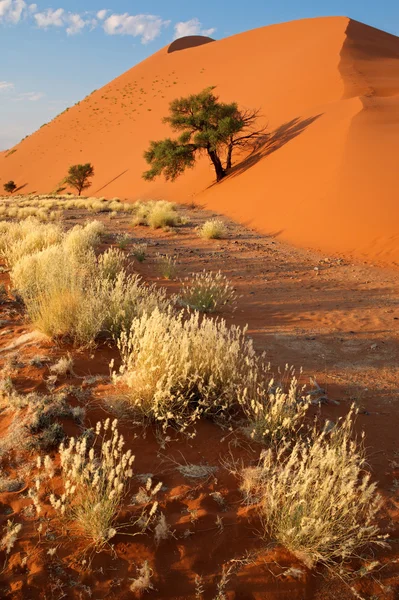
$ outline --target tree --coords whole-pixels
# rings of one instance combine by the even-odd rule
[[[85,164],[80,164],[71,166],[68,171],[68,175],[65,179],[65,183],[76,189],[78,192],[79,197],[82,191],[90,187],[92,182],[88,179],[94,175],[94,167],[89,163]]]
[[[6,183],[5,183],[3,187],[6,193],[12,194],[17,188],[17,186],[13,180],[11,180]]]
[[[261,135],[265,128],[259,130],[255,130],[255,122],[259,115],[259,111],[255,110],[240,111],[236,103],[227,104],[220,102],[217,96],[213,93],[214,87],[210,87],[197,94],[175,100],[170,103],[170,115],[164,118],[163,122],[169,124],[173,131],[180,132],[180,136],[176,139],[167,138],[159,141],[151,141],[149,149],[144,153],[144,157],[151,168],[142,174],[145,180],[152,180],[158,176],[163,174],[167,180],[174,180],[188,168],[193,168],[197,155],[206,153],[214,166],[217,181],[221,180],[232,165],[232,156],[234,148],[247,145],[256,137]]]

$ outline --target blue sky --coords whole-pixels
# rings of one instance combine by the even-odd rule
[[[346,15],[399,36],[399,0],[252,0],[201,0],[197,2],[186,0],[33,0],[0,0],[0,150],[10,147],[66,108],[114,78],[177,37],[184,35],[201,33],[218,39],[260,26],[307,17],[334,15]]]

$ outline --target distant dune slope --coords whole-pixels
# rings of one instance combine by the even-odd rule
[[[350,253],[370,260],[399,261],[398,189],[399,185],[399,38],[344,17],[303,20],[265,27],[217,41],[189,39],[163,49],[100,89],[17,145],[13,155],[0,154],[0,185],[12,178],[26,191],[48,192],[56,188],[71,163],[91,161],[97,172],[90,194],[128,198],[165,198],[181,202],[195,201],[248,223],[264,232],[275,234],[290,242],[332,252]],[[176,97],[199,91],[213,84],[224,101],[236,101],[242,106],[260,108],[272,134],[267,144],[241,162],[222,183],[213,186],[213,172],[205,157],[196,167],[174,183],[166,183],[160,179],[148,184],[140,176],[146,166],[142,155],[150,141],[171,133],[161,120],[167,113],[169,102]]]

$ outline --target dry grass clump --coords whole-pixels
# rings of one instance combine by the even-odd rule
[[[144,261],[146,257],[147,248],[147,244],[143,243],[134,243],[131,249],[131,255],[138,260],[139,263],[144,262]]]
[[[94,547],[97,551],[104,547],[116,534],[118,529],[117,518],[131,478],[133,474],[132,467],[134,457],[130,450],[123,452],[124,440],[117,430],[117,419],[112,424],[108,418],[104,423],[98,422],[96,428],[96,438],[89,449],[86,436],[77,440],[71,438],[68,445],[61,444],[59,448],[62,488],[59,494],[51,493],[49,497],[50,504],[59,516],[68,523],[70,531],[85,539],[88,547]],[[38,465],[40,472],[36,485],[36,490],[31,490],[31,496],[36,507],[41,507],[40,491],[42,480],[51,479],[54,473],[54,465],[48,456],[43,461],[38,456]],[[95,446],[98,439],[101,448],[96,455]]]
[[[138,202],[133,205],[134,209],[134,217],[132,223],[134,226],[139,225],[144,225],[155,229],[169,227],[174,227],[180,225],[182,221],[173,204],[167,201],[150,201],[146,202]]]
[[[300,439],[291,448],[286,444],[280,445],[276,450],[268,449],[263,452],[258,466],[243,470],[241,488],[249,501],[259,502],[259,509],[265,533],[286,547],[310,568],[319,563],[332,567],[336,561],[345,561],[357,555],[366,544],[385,545],[374,521],[381,504],[381,499],[376,492],[376,483],[370,483],[370,476],[365,470],[366,463],[363,445],[353,439],[353,425],[354,411],[353,406],[347,417],[336,424],[330,433],[313,430],[307,439]]]
[[[117,336],[124,327],[129,329],[133,319],[145,312],[149,313],[156,307],[164,311],[168,303],[163,289],[157,289],[155,285],[145,286],[138,275],[128,275],[123,267],[124,261],[124,254],[116,249],[110,249],[96,258],[91,246],[97,242],[99,233],[103,229],[89,223],[85,228],[75,228],[66,235],[62,243],[25,257],[16,263],[11,272],[12,283],[25,302],[28,314],[35,327],[52,337],[68,337],[78,345],[89,345],[101,334]]]
[[[161,276],[165,279],[170,280],[175,278],[177,271],[177,261],[176,257],[167,254],[163,254],[157,253],[156,257],[158,269]]]
[[[201,238],[208,239],[221,239],[225,237],[227,232],[225,225],[223,221],[219,219],[214,219],[206,221],[198,230],[198,234]]]
[[[86,253],[97,245],[100,241],[102,236],[105,232],[105,228],[104,224],[98,221],[92,221],[83,226],[77,225],[68,232],[66,233],[63,241],[63,245],[66,251],[72,254],[76,257],[83,257]]]
[[[98,257],[98,264],[101,278],[106,279],[115,280],[120,272],[124,270],[126,263],[126,258],[124,254],[121,250],[114,248],[110,248],[107,250]]]
[[[207,313],[219,310],[228,304],[234,306],[237,298],[234,289],[227,279],[220,271],[216,273],[204,271],[194,274],[190,277],[185,278],[182,283],[182,288],[179,297],[179,302],[184,306]]]
[[[304,388],[299,387],[293,371],[286,366],[285,374],[290,384],[278,383],[272,377],[266,386],[264,376],[259,382],[256,375],[249,386],[243,388],[238,395],[238,401],[247,420],[245,430],[251,438],[257,441],[269,443],[296,437],[303,426],[310,404],[310,398],[304,395]]]
[[[225,413],[237,403],[238,392],[248,379],[252,370],[258,368],[259,359],[255,355],[251,340],[245,337],[246,331],[234,326],[229,328],[223,320],[217,321],[205,317],[201,319],[198,312],[185,319],[185,310],[176,315],[171,309],[163,313],[156,309],[150,315],[146,314],[133,320],[130,331],[123,332],[118,342],[122,363],[119,376],[114,375],[116,381],[121,379],[127,386],[129,400],[145,418],[160,422],[164,428],[174,423],[183,431],[203,413],[214,414]]]
[[[0,222],[0,254],[4,259],[7,265],[11,267],[17,263],[22,258],[61,242],[63,235],[61,227],[55,224],[41,224],[38,219],[31,217],[19,222]]]

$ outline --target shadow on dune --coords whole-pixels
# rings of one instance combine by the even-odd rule
[[[94,192],[92,193],[96,194],[101,191],[116,180],[117,179],[126,173],[129,169],[127,169],[121,173],[99,188]]]
[[[14,193],[18,193],[21,190],[25,188],[28,184],[29,183],[26,183],[20,186],[15,189]]]
[[[252,148],[251,152],[246,158],[236,165],[232,167],[228,173],[228,177],[232,177],[241,173],[250,168],[262,159],[267,156],[278,150],[300,134],[317,119],[323,115],[322,113],[306,119],[295,118],[277,128],[273,133],[264,135],[257,139]]]

